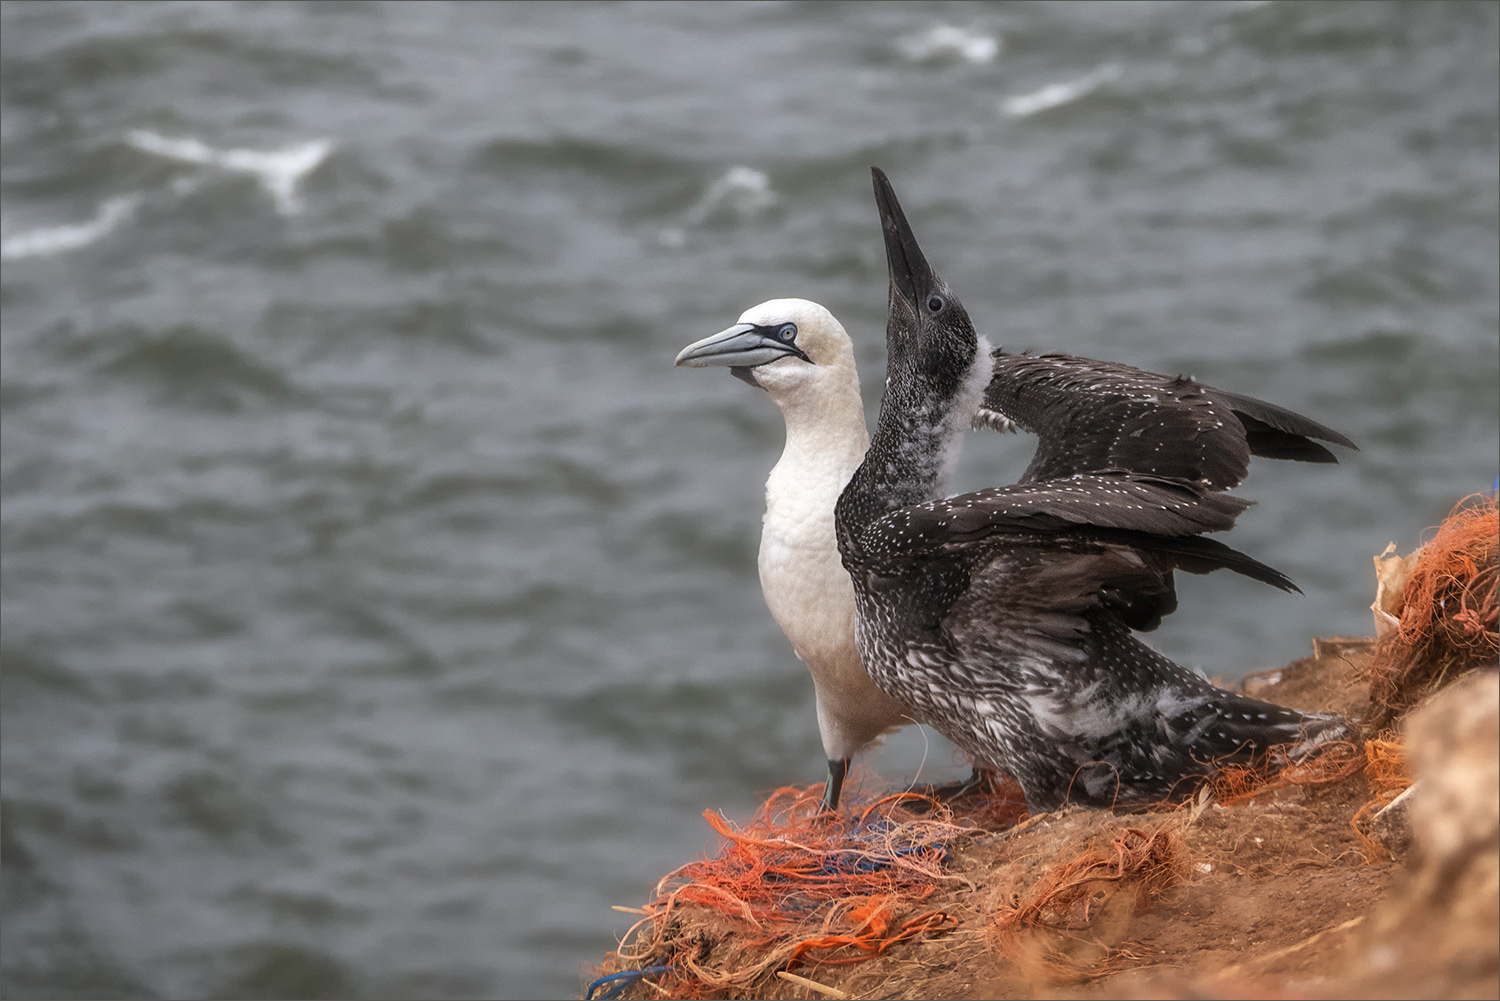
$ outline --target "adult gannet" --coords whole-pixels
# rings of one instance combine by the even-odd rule
[[[1017,778],[1033,810],[1052,810],[1068,802],[1102,806],[1153,801],[1179,794],[1224,761],[1252,759],[1283,743],[1305,748],[1344,733],[1342,720],[1292,711],[1220,689],[1137,641],[1130,630],[1149,627],[1176,603],[1170,572],[1228,568],[1285,589],[1294,588],[1281,574],[1201,534],[1228,529],[1248,503],[1219,491],[1244,473],[1217,459],[1191,478],[1178,475],[1177,461],[1137,470],[1109,465],[1108,457],[1149,436],[1150,423],[1114,436],[1095,469],[1083,471],[1050,464],[1046,435],[1026,481],[944,499],[943,485],[965,429],[984,409],[1004,408],[1004,394],[988,394],[996,362],[952,291],[927,264],[884,173],[874,175],[890,273],[887,385],[872,445],[836,504],[836,537],[856,594],[858,646],[867,672],[883,690],[970,755]],[[1195,454],[1202,435],[1151,441],[1147,456],[1174,449]],[[1277,427],[1251,411],[1240,442],[1247,462],[1258,421]],[[1097,441],[1084,412],[1064,437]],[[1235,397],[1218,395],[1232,412]]]
[[[675,359],[678,366],[729,366],[736,377],[767,392],[781,410],[786,424],[786,445],[768,480],[758,566],[766,605],[813,677],[818,724],[829,768],[822,803],[831,810],[837,807],[844,778],[853,755],[881,735],[913,721],[905,708],[873,683],[861,664],[854,638],[855,602],[851,581],[840,562],[834,535],[834,503],[864,456],[869,442],[851,339],[829,310],[807,299],[774,299],[745,311],[734,326],[685,347]]]

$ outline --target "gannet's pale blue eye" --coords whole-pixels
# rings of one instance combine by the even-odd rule
[[[935,314],[941,311],[945,305],[945,301],[941,296],[933,295],[927,300],[926,304],[927,308],[931,313]]]
[[[795,337],[797,330],[795,324],[788,323],[781,326],[777,332],[777,337],[782,341],[788,343],[792,342]]]

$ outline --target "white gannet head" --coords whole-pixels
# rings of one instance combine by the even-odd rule
[[[803,299],[772,299],[745,311],[734,326],[687,346],[677,356],[675,365],[692,367],[727,366],[735,377],[768,392],[783,410],[804,401],[827,397],[831,391],[858,387],[852,341],[838,320],[822,305]]]

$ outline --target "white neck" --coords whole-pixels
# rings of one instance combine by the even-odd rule
[[[939,477],[937,496],[946,496],[951,489],[952,479],[960,458],[963,444],[984,399],[984,393],[993,375],[992,347],[985,335],[978,335],[974,362],[957,397],[953,400],[947,419]]]
[[[786,489],[799,492],[812,489],[828,497],[828,510],[866,453],[869,439],[857,376],[851,357],[847,365],[839,364],[817,369],[813,378],[804,378],[794,385],[780,386],[772,374],[762,371],[758,376],[782,411],[786,427],[786,445],[772,477],[774,483],[778,471],[784,471]],[[806,368],[799,375],[808,375]]]
[[[767,482],[765,515],[758,563],[763,590],[770,611],[812,673],[817,693],[820,732],[829,758],[847,757],[887,728],[900,723],[900,709],[872,684],[860,663],[854,637],[856,597],[837,550],[834,514],[837,499],[864,457],[869,441],[852,356],[848,365],[821,367],[815,374],[804,364],[796,387],[776,386],[771,394],[783,412],[787,430],[786,445]],[[756,375],[763,385],[776,382],[764,372],[786,362],[758,368]]]

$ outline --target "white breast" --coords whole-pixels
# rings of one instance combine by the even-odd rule
[[[759,558],[759,571],[767,605],[799,656],[815,671],[826,661],[845,658],[852,647],[855,601],[852,584],[838,557],[833,512],[838,495],[858,464],[849,465],[846,457],[832,456],[830,461],[810,468],[795,455],[786,455],[774,468],[767,484],[766,507]]]
[[[784,415],[787,435],[785,449],[769,477],[758,567],[767,607],[808,669],[814,682],[820,734],[829,760],[848,759],[881,734],[910,722],[906,709],[877,688],[862,666],[855,640],[856,605],[852,584],[840,561],[836,541],[834,511],[838,497],[864,457],[869,444],[852,343],[843,327],[823,306],[802,299],[776,299],[755,306],[741,315],[739,323],[772,328],[791,323],[799,353],[753,366],[754,383],[767,391]]]
[[[787,420],[787,445],[767,482],[766,507],[759,558],[760,577],[767,606],[813,677],[821,737],[829,759],[848,758],[880,735],[911,721],[905,708],[883,693],[870,679],[861,662],[855,640],[856,609],[853,587],[837,551],[834,512],[838,497],[865,455],[868,439],[851,356],[844,371],[821,373],[826,377],[814,393],[778,384],[774,377],[764,378]]]

